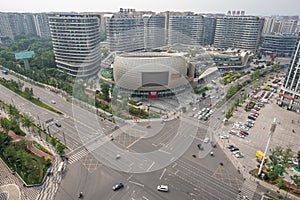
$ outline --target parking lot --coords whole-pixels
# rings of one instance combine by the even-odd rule
[[[242,125],[247,121],[250,113],[244,110],[246,105],[249,100],[246,100],[246,102],[234,112],[233,116],[224,126],[222,135],[229,135],[229,139],[223,140],[222,141],[224,147],[226,146],[233,145],[239,148],[240,152],[241,152],[245,155],[244,158],[238,159],[239,162],[247,172],[253,169],[259,164],[256,160],[255,153],[259,150],[264,151],[266,145],[270,130],[271,125],[275,117],[277,121],[277,126],[275,131],[273,135],[269,146],[269,150],[277,146],[281,146],[285,148],[290,145],[295,154],[300,150],[299,142],[300,140],[300,116],[294,112],[288,111],[280,107],[275,103],[278,93],[269,99],[269,102],[264,105],[257,113],[259,114],[254,122],[254,126],[245,132],[249,133],[243,137],[239,137],[235,135],[229,134],[229,130],[234,130],[233,123],[236,127],[239,121]],[[232,159],[237,161],[237,157]],[[239,132],[238,129],[234,131]],[[260,95],[262,92],[260,90]]]

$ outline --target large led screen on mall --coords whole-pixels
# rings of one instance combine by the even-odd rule
[[[142,86],[168,86],[169,72],[142,72]]]

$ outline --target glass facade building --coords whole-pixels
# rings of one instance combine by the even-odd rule
[[[297,42],[295,46],[293,55],[292,56],[290,66],[287,74],[285,80],[283,87],[282,86],[280,96],[280,100],[278,103],[283,107],[296,112],[300,114],[300,39],[298,36]]]
[[[293,55],[295,44],[297,40],[298,34],[296,33],[281,33],[283,34],[269,35],[264,35],[261,46],[261,51],[265,53],[275,53],[279,56],[287,56],[289,57]]]
[[[58,14],[54,13],[49,15],[49,22],[54,53],[55,53],[55,60],[57,64],[58,69],[62,71],[66,71],[69,75],[81,77],[87,76],[91,76],[96,75],[100,68],[100,25],[100,20],[99,16],[95,15],[81,14]]]

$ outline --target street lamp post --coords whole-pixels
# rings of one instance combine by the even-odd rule
[[[259,176],[261,173],[264,162],[266,155],[266,154],[268,150],[269,144],[273,134],[275,131],[277,125],[276,123],[276,119],[275,117],[271,126],[269,135],[266,147],[265,148],[265,149],[262,160],[261,161],[260,167],[258,173]]]

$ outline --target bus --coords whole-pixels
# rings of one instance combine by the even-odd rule
[[[64,162],[61,162],[58,167],[58,173],[62,173],[64,169]]]

